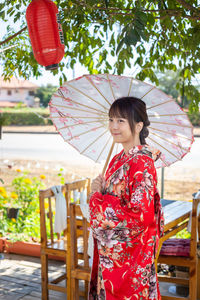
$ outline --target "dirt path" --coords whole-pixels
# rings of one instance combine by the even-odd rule
[[[18,169],[29,172],[29,177],[37,176],[39,177],[42,173],[47,177],[44,181],[47,187],[58,184],[60,184],[60,176],[58,176],[61,168],[63,169],[62,173],[62,177],[64,177],[65,181],[72,181],[79,178],[86,177],[94,178],[96,176],[101,172],[101,167],[90,168],[92,166],[75,166],[69,163],[50,162],[14,159],[10,160],[2,159],[0,162],[0,178],[3,178],[4,182],[7,187],[10,187],[13,178],[20,174],[15,171]],[[193,193],[200,189],[200,173],[198,168],[195,169],[190,167],[184,169],[176,165],[174,168],[165,168],[165,175],[164,198],[171,199],[182,199],[184,200],[191,199]],[[20,132],[45,133],[56,133],[55,126],[9,126],[7,127],[3,127],[3,132]],[[158,170],[158,187],[160,190],[161,184],[161,171]],[[200,128],[194,128],[194,134],[200,136]]]
[[[19,160],[0,160],[0,176],[4,181],[5,186],[9,189],[11,189],[11,181],[17,176],[21,176],[17,169],[28,172],[28,177],[40,177],[40,175],[44,175],[47,177],[43,180],[46,186],[47,187],[60,184],[61,177],[64,177],[65,182],[69,181],[70,182],[84,177],[88,177],[93,178],[100,173],[101,170],[95,169],[76,167],[64,164],[56,163],[52,162]],[[165,170],[164,198],[169,199],[186,200],[191,199],[193,193],[197,191],[200,187],[199,175],[197,171],[192,173],[192,171],[184,174],[179,174]],[[161,189],[161,173],[158,169],[158,188]],[[57,175],[61,172],[62,176]],[[59,170],[64,169],[61,171]]]

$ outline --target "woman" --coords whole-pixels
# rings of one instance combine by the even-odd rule
[[[100,174],[92,183],[92,194],[90,200],[91,227],[93,232],[94,242],[94,255],[89,294],[89,299],[123,300],[148,299],[157,300],[161,299],[155,269],[154,260],[159,238],[163,229],[163,218],[161,213],[160,198],[156,189],[157,179],[156,171],[153,162],[159,158],[160,152],[146,145],[145,139],[148,135],[148,130],[147,128],[150,124],[146,111],[146,105],[142,100],[132,97],[124,97],[116,100],[111,106],[109,113],[109,129],[115,142],[123,145],[124,150],[115,156],[110,163],[104,179]]]

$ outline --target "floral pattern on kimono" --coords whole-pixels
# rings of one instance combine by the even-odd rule
[[[127,155],[123,151],[114,157],[110,163],[105,176],[106,182],[104,193],[95,192],[90,199],[90,207],[91,227],[94,239],[94,255],[89,294],[89,299],[105,300],[131,300],[142,299],[161,300],[157,277],[154,264],[155,253],[158,246],[159,237],[162,235],[164,223],[160,202],[160,198],[156,187],[157,183],[157,174],[154,166],[154,162],[160,155],[159,151],[146,145],[140,145],[132,148]]]

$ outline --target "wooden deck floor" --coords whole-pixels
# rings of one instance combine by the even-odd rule
[[[37,300],[41,299],[41,270],[40,259],[32,257],[10,254],[5,254],[4,259],[0,261],[0,300],[16,300],[20,299],[27,300]],[[64,265],[62,262],[58,262],[52,261],[49,268],[50,270],[50,278],[54,279],[53,278],[59,274],[61,275],[64,271]],[[161,293],[167,295],[176,295],[176,286],[171,284],[161,283],[160,284]],[[49,300],[66,300],[66,295],[61,293],[50,291],[50,295]]]
[[[28,257],[19,255],[9,254],[5,254],[4,259],[0,261],[0,300],[16,300],[20,299],[27,300],[37,300],[41,299],[41,267],[39,258]],[[54,278],[54,276],[60,274],[64,273],[64,266],[62,262],[56,262],[52,261],[49,268],[50,270],[50,278]],[[58,293],[50,290],[50,300],[66,300],[66,295],[62,293]]]

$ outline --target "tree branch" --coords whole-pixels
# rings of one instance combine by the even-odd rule
[[[0,49],[0,53],[1,53],[12,48],[17,46],[17,44],[13,45],[12,45],[3,49]]]
[[[106,10],[125,11],[130,11],[134,10],[130,8],[125,8],[121,9],[116,7],[111,7],[93,6],[93,7],[89,5],[84,2],[76,0],[75,0],[76,4],[84,7],[88,7],[92,9]],[[195,8],[195,7],[188,3],[184,0],[176,0],[177,2],[183,6],[183,8],[187,8],[188,9],[197,12],[195,13],[199,13],[199,10]],[[154,10],[146,9],[140,9],[144,12],[174,12],[179,11],[176,9],[169,9],[165,8],[167,9]],[[180,9],[178,10],[180,11]]]
[[[113,11],[121,12],[124,11],[132,11],[132,15],[133,13],[133,9],[127,8],[120,9],[120,8],[115,7],[111,7],[105,8],[107,7],[92,6],[94,7],[85,4],[85,3],[78,2],[78,4],[76,0],[76,4],[85,7],[96,10]],[[162,9],[158,10],[154,9],[155,10],[151,9],[140,9],[144,12],[150,12],[167,13],[169,12],[170,13],[182,12],[182,10],[180,9]],[[68,10],[68,8],[63,8],[64,10]]]
[[[19,31],[13,35],[9,37],[3,41],[0,42],[0,46],[6,43],[17,36],[18,35],[20,34],[27,29],[27,26],[26,26]]]
[[[188,3],[184,0],[175,0],[184,7],[190,10],[196,12],[196,14],[194,15],[184,15],[182,14],[182,10],[167,9],[165,10],[155,10],[143,9],[142,11],[146,12],[163,13],[167,13],[168,15],[159,16],[155,16],[155,19],[163,19],[169,16],[170,17],[177,17],[182,16],[180,17],[196,20],[200,20],[200,14],[199,10],[195,9],[192,5]],[[120,9],[113,7],[108,8],[100,7],[95,6],[94,9],[104,10],[113,11],[117,11],[115,12],[111,12],[110,15],[121,15],[130,16],[135,14],[133,13],[128,13],[118,12],[121,11]],[[9,37],[3,41],[0,42],[0,46],[8,42],[20,34],[27,29],[27,26],[21,29],[21,30]],[[84,6],[89,6],[84,3],[79,2],[79,5]],[[132,11],[132,9],[128,9],[124,8],[123,10]]]
[[[193,11],[197,11],[195,7],[194,7],[190,4],[188,3],[184,0],[175,0],[184,7],[188,9]]]
[[[160,16],[155,17],[155,19],[165,19],[167,17],[180,17],[189,19],[194,20],[200,20],[200,14],[198,17],[197,15],[193,16],[189,15],[185,15],[177,13],[178,14],[172,14]]]
[[[200,18],[200,11],[195,9],[194,7],[187,3],[183,0],[177,0],[180,4],[185,3],[183,4],[187,5],[187,8],[193,11],[195,11],[195,15],[183,15],[183,9],[162,9],[158,10],[154,9],[142,9],[143,12],[150,13],[165,13],[166,15],[159,16],[155,16],[155,19],[164,19],[169,16],[172,17],[183,16],[181,17],[195,20],[199,20]],[[75,1],[76,3],[84,7],[96,10],[99,10],[108,11],[108,14],[112,16],[113,15],[120,15],[133,16],[134,14],[132,9],[125,8],[121,9],[114,7],[107,7],[109,8],[103,7],[94,6],[92,7],[90,6],[85,3],[81,2]],[[121,12],[123,11],[128,11],[126,12]],[[130,11],[132,12],[127,12]]]
[[[156,13],[165,13],[172,17],[172,16],[176,17],[177,16],[182,16],[189,19],[195,19],[193,20],[200,19],[200,11],[195,9],[192,5],[191,7],[193,7],[190,9],[195,10],[195,15],[182,15],[183,11],[182,9],[162,9],[158,10],[154,9],[142,9],[143,12]],[[132,15],[135,13],[122,13],[120,9],[116,8],[109,8],[99,7],[95,6],[94,9],[109,10],[118,11],[116,12],[111,12],[110,15],[118,15],[116,14],[123,15]],[[162,19],[168,17],[168,15],[164,16],[165,15],[158,17],[154,17],[157,19]],[[132,9],[126,9],[126,8],[122,10],[127,10],[132,11]],[[178,1],[186,2],[183,0],[176,0]],[[120,12],[118,12],[119,10]]]
[[[190,15],[185,15],[187,14],[184,15],[180,12],[177,11],[176,13],[169,13],[165,15],[161,16],[156,16],[153,18],[158,19],[164,19],[168,17],[179,17],[195,20],[200,20],[200,14],[199,16],[197,15],[192,16]],[[133,16],[135,15],[132,13],[113,12],[109,14],[110,16],[115,15]]]
[[[103,10],[107,11],[105,10],[120,11],[133,11],[133,9],[124,8],[122,9],[117,8],[113,7],[107,7],[109,8],[94,6],[93,8],[97,10],[100,9],[98,10]],[[180,10],[174,9],[162,9],[158,10],[154,9],[140,9],[144,12],[164,12],[162,13],[166,12],[164,13],[168,12],[172,12],[183,11],[179,9]]]

